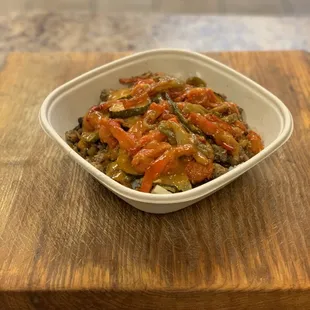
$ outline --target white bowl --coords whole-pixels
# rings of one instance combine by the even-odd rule
[[[154,213],[169,213],[186,207],[208,196],[226,185],[270,155],[288,140],[293,130],[293,121],[290,112],[282,102],[268,91],[244,76],[222,64],[210,58],[194,52],[170,49],[159,49],[140,53],[115,61],[92,70],[68,82],[54,90],[43,102],[40,112],[40,121],[43,129],[51,137],[82,167],[91,174],[100,182],[118,196],[133,206],[144,211]],[[64,136],[66,131],[76,126],[78,117],[84,115],[90,106],[98,103],[99,94],[103,88],[120,88],[118,81],[119,77],[128,77],[148,71],[162,72],[186,78],[195,75],[203,78],[211,88],[218,92],[223,93],[232,101],[236,103],[244,109],[246,120],[251,128],[255,129],[262,137],[265,145],[265,149],[246,162],[241,164],[222,176],[196,188],[182,193],[159,195],[139,192],[128,188],[118,183],[99,171],[70,148],[65,141]]]

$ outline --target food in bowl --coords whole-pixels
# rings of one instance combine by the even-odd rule
[[[79,118],[79,124],[73,129],[65,133],[67,143],[79,154],[98,169],[114,180],[125,186],[142,192],[159,194],[174,193],[186,191],[217,178],[233,167],[246,161],[258,153],[263,149],[263,142],[259,134],[250,129],[244,120],[242,114],[242,109],[222,95],[209,88],[200,77],[190,77],[186,81],[163,73],[148,73],[128,78],[120,78],[119,83],[127,86],[119,89],[106,89],[101,92],[99,104],[91,107],[83,117]]]

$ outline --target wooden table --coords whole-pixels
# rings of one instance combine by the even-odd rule
[[[53,88],[90,69],[125,55],[123,54],[71,53],[34,54],[30,53],[13,53],[8,56],[0,74],[0,179],[0,309],[156,309],[281,309],[310,309],[310,78],[309,53],[294,51],[290,52],[250,52],[209,54],[214,58],[238,70],[259,83],[281,98],[292,112],[295,124],[295,130],[289,142],[269,158],[228,186],[199,203],[176,213],[165,215],[146,214],[133,208],[113,195],[72,161],[39,127],[38,112],[43,99]]]

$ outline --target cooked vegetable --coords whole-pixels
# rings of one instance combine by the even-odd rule
[[[151,103],[149,102],[143,106],[133,108],[129,109],[118,110],[118,111],[113,110],[112,111],[110,107],[110,117],[113,118],[127,118],[135,116],[144,114],[148,109]]]
[[[101,92],[100,97],[101,102],[106,102],[108,100],[110,93],[108,90],[105,89]]]
[[[218,123],[210,121],[206,117],[202,116],[199,114],[191,113],[190,116],[190,120],[195,124],[206,134],[214,137],[216,143],[224,148],[228,151],[232,153],[236,158],[237,159],[238,158],[240,145],[239,144],[229,132],[224,130]]]
[[[128,150],[135,147],[135,141],[133,136],[122,129],[119,123],[114,120],[105,118],[101,119],[101,124],[104,132],[105,132],[117,140],[121,148]]]
[[[96,155],[96,154],[98,151],[97,147],[93,144],[94,145],[90,145],[92,146],[87,150],[87,154],[91,157],[95,155]]]
[[[117,163],[119,168],[126,173],[132,175],[140,175],[140,173],[136,170],[134,168],[131,162],[131,159],[129,154],[126,150],[122,149],[120,149],[118,157],[116,163]]]
[[[194,184],[200,183],[206,179],[210,179],[212,175],[214,165],[212,164],[214,163],[210,163],[207,165],[203,165],[193,160],[189,162],[188,162],[185,168],[185,171],[188,176],[191,183]]]
[[[156,94],[152,99],[152,101],[156,103],[160,103],[163,99],[164,101],[162,94],[160,93]]]
[[[78,125],[65,133],[66,142],[79,154],[94,166],[114,180],[127,187],[147,193],[164,194],[183,192],[207,182],[224,174],[235,166],[249,159],[263,149],[263,143],[261,137],[255,132],[249,129],[242,117],[242,109],[232,102],[227,101],[226,96],[220,94],[207,87],[205,82],[201,78],[195,77],[188,78],[185,82],[177,78],[160,73],[148,73],[120,80],[127,88],[103,90],[100,95],[101,103],[90,108],[84,116],[78,119]]]
[[[180,173],[167,175],[160,176],[156,181],[155,179],[154,184],[158,184],[169,190],[170,187],[170,191],[173,191],[173,188],[177,190],[178,191],[186,191],[192,188],[192,186],[188,177],[186,173],[182,172],[184,173]]]
[[[202,106],[198,104],[193,104],[186,102],[184,105],[183,111],[182,112],[186,114],[193,112],[194,113],[198,113],[204,115],[208,113],[208,110]]]
[[[156,184],[152,191],[153,194],[170,194],[172,193],[161,186],[157,185]]]
[[[99,139],[99,132],[83,132],[81,136],[81,139],[85,141],[90,143],[97,142]]]
[[[164,92],[171,89],[176,89],[181,88],[185,86],[185,83],[182,81],[178,79],[169,77],[166,77],[164,78],[158,82],[157,82],[153,88],[150,93],[153,95],[159,93]]]
[[[77,148],[81,151],[86,150],[88,149],[89,145],[86,141],[81,139],[77,144]]]
[[[239,119],[238,115],[236,114],[238,113],[233,113],[231,114],[230,114],[226,116],[222,117],[222,120],[230,124],[237,122]]]
[[[191,144],[191,136],[188,131],[184,130],[186,129],[178,123],[177,123],[173,121],[170,120],[166,121],[162,121],[161,124],[167,128],[169,128],[173,133],[175,138],[178,145]]]
[[[248,134],[247,137],[247,138],[250,142],[250,146],[249,147],[250,151],[254,153],[255,154],[259,153],[262,149],[263,151],[263,144],[261,138],[258,134],[251,130]]]
[[[171,148],[171,144],[164,142],[151,141],[143,148],[134,155],[132,161],[132,165],[136,171],[141,173],[142,174],[146,171],[153,161],[160,156],[167,150]]]
[[[167,92],[165,95],[165,96],[172,108],[174,113],[185,127],[189,130],[193,132],[198,134],[202,134],[201,130],[200,130],[186,119],[179,109],[176,103],[173,101],[172,100],[168,94]]]
[[[172,130],[167,122],[168,121],[161,121],[158,126],[159,131],[165,135],[167,136],[168,142],[172,145],[176,145],[177,143],[176,139],[176,135],[175,135],[173,130]]]
[[[122,124],[122,126],[126,128],[130,128],[132,127],[139,122],[139,124],[142,120],[142,116],[140,115],[136,116],[135,116],[123,119]]]
[[[219,100],[215,94],[214,93],[212,89],[203,87],[196,87],[198,88],[193,88],[189,90],[185,93],[184,101],[189,102],[193,104],[199,104],[207,109],[212,108],[217,106],[219,102]]]
[[[176,161],[182,156],[190,156],[194,154],[196,149],[191,145],[186,145],[182,146],[178,146],[168,150],[162,155],[151,163],[149,167],[146,170],[142,183],[140,190],[143,192],[148,192],[151,190],[153,182],[160,174],[164,172],[166,167],[174,161]]]
[[[127,88],[123,88],[125,89],[122,89],[111,91],[110,92],[108,99],[111,100],[130,99],[131,97],[131,89]]]
[[[107,165],[106,174],[114,180],[118,182],[127,187],[130,187],[131,183],[131,179],[126,173],[122,171],[116,162],[113,162]]]
[[[225,95],[217,93],[218,92],[214,92],[215,95],[219,101],[225,102],[227,98]]]
[[[191,77],[186,80],[186,84],[187,84],[197,87],[206,87],[206,83],[200,78],[195,76],[196,77]]]

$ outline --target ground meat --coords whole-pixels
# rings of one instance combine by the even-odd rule
[[[93,160],[88,159],[86,160],[94,166],[94,167],[103,172],[105,171],[105,167],[104,164],[96,162],[91,161]]]
[[[249,160],[249,156],[248,156],[245,151],[241,146],[240,148],[240,156],[239,154],[240,158],[240,162],[244,162],[248,160]]]
[[[98,152],[94,157],[93,155],[92,161],[97,163],[101,163],[107,161],[109,158],[109,153],[104,149],[99,151]]]
[[[237,165],[241,162],[240,159],[239,157],[239,159],[235,158],[231,155],[228,155],[228,159],[227,162],[228,162],[231,167],[232,165],[232,167]]]
[[[220,165],[221,164],[214,163],[214,165],[213,176],[211,177],[216,178],[226,173],[227,171],[228,173],[228,168],[226,168]]]
[[[75,130],[70,130],[65,133],[65,137],[67,141],[67,142],[76,143],[79,141],[79,135],[77,131]]]
[[[251,152],[247,147],[245,150],[244,148],[244,151],[247,157],[250,158],[254,156],[255,154]]]
[[[214,153],[214,161],[216,162],[220,162],[224,163],[227,162],[228,158],[227,151],[223,148],[222,147],[217,145],[213,143],[212,146]]]

